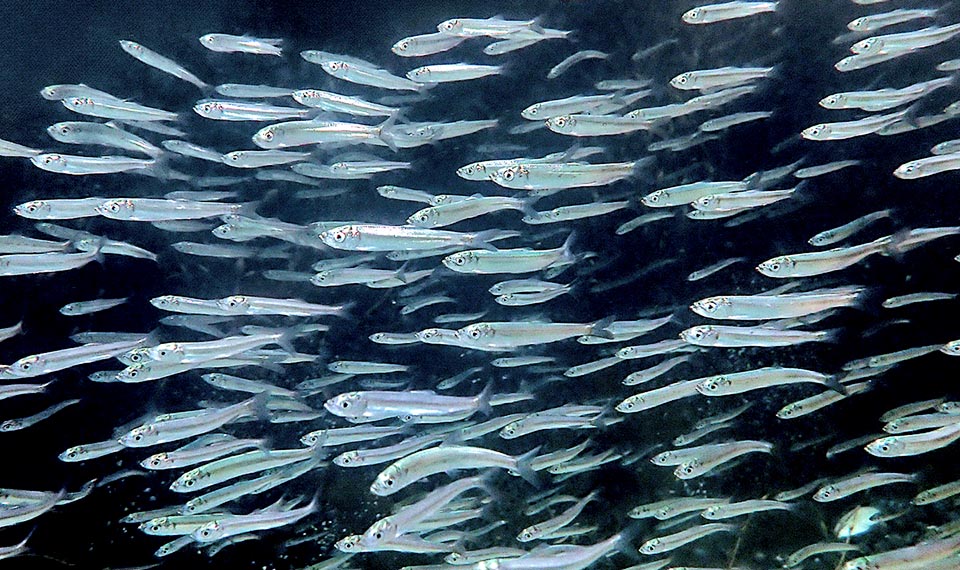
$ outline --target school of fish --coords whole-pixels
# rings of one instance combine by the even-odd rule
[[[149,499],[123,506],[129,546],[160,567],[216,556],[228,546],[255,540],[263,567],[519,570],[606,568],[953,570],[960,568],[960,468],[931,466],[955,456],[960,435],[960,392],[949,379],[960,337],[921,343],[899,334],[891,351],[872,349],[874,336],[896,331],[905,307],[955,303],[957,291],[885,290],[850,272],[885,258],[887,271],[907,273],[914,249],[949,265],[960,226],[903,222],[895,207],[867,200],[832,228],[804,218],[816,203],[829,204],[835,172],[874,167],[845,140],[903,136],[960,118],[959,59],[921,67],[914,54],[957,49],[960,13],[896,0],[830,0],[861,12],[836,38],[850,52],[822,74],[838,74],[847,90],[818,94],[819,107],[797,110],[812,123],[769,150],[779,168],[725,175],[726,167],[696,168],[702,149],[735,148],[744,130],[784,119],[774,89],[792,81],[772,54],[695,53],[663,83],[616,65],[617,61],[654,62],[662,51],[685,49],[676,37],[633,46],[637,53],[607,53],[577,41],[577,29],[550,29],[551,13],[514,17],[455,17],[412,30],[377,61],[314,49],[289,54],[282,40],[208,32],[193,47],[235,58],[303,59],[313,72],[293,86],[206,82],[157,47],[122,38],[116,56],[167,82],[187,81],[200,91],[192,107],[170,108],[159,94],[143,102],[83,83],[49,85],[39,93],[64,120],[36,128],[53,139],[42,149],[0,139],[0,155],[42,171],[49,188],[78,188],[64,196],[37,186],[28,201],[8,204],[18,222],[0,234],[0,275],[54,288],[61,274],[99,263],[135,272],[159,263],[163,293],[144,302],[134,291],[51,307],[52,318],[79,322],[77,332],[43,353],[0,348],[0,432],[29,430],[39,423],[82,434],[83,408],[106,391],[56,398],[61,383],[105,383],[114,399],[150,393],[135,416],[111,417],[113,430],[55,451],[38,442],[35,453],[59,457],[63,488],[0,488],[0,528],[15,527],[0,560],[47,554],[30,539],[52,512],[78,515],[92,534],[105,522],[82,507],[121,481],[150,488]],[[799,0],[735,1],[691,6],[673,15],[686,37],[707,34],[724,41],[773,35]],[[806,228],[807,243],[770,234],[770,259],[717,256],[725,231],[788,218]],[[960,140],[945,140],[882,175],[898,184],[928,177],[953,186],[949,171],[960,170]],[[481,90],[495,81],[543,83],[542,100],[491,109],[493,117],[456,107],[459,90]],[[668,229],[692,234],[685,251],[701,268],[682,276],[637,252]],[[920,358],[946,370],[941,394],[918,396],[898,373]],[[82,325],[125,310],[161,314],[152,331],[99,330]],[[242,128],[249,144],[238,149],[197,144],[184,129],[199,118],[208,130]],[[878,396],[897,404],[854,418],[860,436],[849,440],[830,428],[856,400]],[[836,467],[788,489],[775,472],[801,468],[812,454]],[[562,94],[548,82],[590,67],[610,75]],[[608,294],[669,296],[673,301],[626,314]],[[511,57],[543,41],[559,54],[535,68],[511,64]],[[83,181],[111,176],[128,184],[124,195],[100,195]],[[173,275],[171,259],[203,274],[213,296]],[[31,322],[0,323],[0,342],[30,334]],[[305,222],[271,218],[271,207],[295,202]],[[841,345],[861,356],[835,366],[822,355]],[[69,473],[80,464],[100,475],[79,486]],[[305,551],[315,563],[292,565],[280,553]],[[263,190],[259,196],[233,189],[253,179]],[[846,325],[851,315],[874,326],[869,332]],[[137,191],[147,181],[168,189],[156,194]],[[341,207],[346,195],[363,195],[358,207]],[[449,148],[474,158],[452,165]]]

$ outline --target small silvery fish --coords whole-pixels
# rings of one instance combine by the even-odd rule
[[[252,54],[282,56],[281,40],[260,38],[249,36],[240,36],[218,33],[204,34],[199,38],[200,44],[212,51],[227,53],[248,53]]]
[[[704,5],[692,9],[684,13],[681,17],[683,23],[701,25],[749,17],[764,13],[775,12],[779,6],[779,2],[773,1],[753,1],[740,0],[724,3]]]
[[[148,65],[192,84],[201,89],[207,89],[209,86],[204,82],[181,66],[172,60],[161,55],[133,41],[127,40],[120,40],[121,48],[127,53],[136,59]]]

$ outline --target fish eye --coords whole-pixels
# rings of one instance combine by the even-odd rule
[[[463,266],[466,262],[465,258],[463,256],[459,256],[454,258],[454,262],[459,266]]]
[[[557,117],[552,121],[554,121],[554,125],[558,127],[564,127],[566,123],[566,119],[563,117]]]
[[[341,402],[341,408],[346,409],[350,407],[350,403],[347,401],[345,400]]]
[[[474,329],[468,332],[469,336],[474,339],[479,339],[481,335],[480,336],[480,331],[476,329]]]
[[[341,231],[333,233],[333,238],[335,242],[341,243],[345,240],[346,236],[344,232]]]
[[[63,126],[60,128],[60,132],[64,135],[65,135],[69,134],[70,130],[69,127],[65,126]]]
[[[716,302],[712,301],[706,301],[701,304],[701,308],[706,311],[711,313],[715,311],[718,307]]]
[[[688,80],[686,75],[683,74],[678,76],[677,75],[676,82],[680,84],[685,84]]]
[[[503,179],[509,181],[513,180],[514,176],[514,171],[512,170],[505,170],[502,175]]]
[[[394,484],[394,480],[392,479],[387,479],[385,482],[387,486],[393,486]]]

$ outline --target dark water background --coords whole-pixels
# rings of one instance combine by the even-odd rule
[[[697,179],[737,179],[807,157],[807,165],[857,157],[864,165],[812,181],[781,213],[734,228],[679,218],[615,237],[612,229],[636,214],[625,212],[576,223],[578,248],[602,253],[577,269],[586,286],[614,281],[649,266],[653,269],[629,284],[598,294],[582,293],[532,310],[492,309],[488,321],[540,314],[560,321],[589,321],[612,313],[623,319],[676,310],[679,318],[662,339],[701,321],[682,306],[710,294],[759,291],[777,285],[749,267],[776,254],[807,250],[806,238],[876,209],[896,208],[896,217],[869,228],[863,241],[903,228],[958,224],[955,176],[901,182],[889,175],[898,164],[926,154],[931,145],[958,135],[953,120],[915,133],[837,143],[783,142],[810,124],[847,116],[817,108],[817,100],[838,90],[905,85],[930,78],[936,63],[957,56],[956,42],[864,71],[841,75],[831,68],[847,49],[830,43],[846,22],[868,11],[843,0],[786,0],[778,16],[731,27],[682,27],[678,16],[695,4],[687,1],[447,2],[301,2],[297,4],[233,1],[142,3],[33,1],[0,3],[0,137],[35,147],[58,148],[42,129],[56,121],[81,119],[37,94],[47,84],[80,82],[153,106],[181,111],[190,140],[225,151],[250,147],[251,124],[213,124],[188,110],[199,96],[196,88],[142,65],[120,51],[117,40],[131,38],[181,63],[212,84],[231,82],[326,88],[354,95],[371,91],[334,80],[296,55],[303,48],[348,53],[401,72],[428,62],[487,62],[478,41],[423,60],[397,58],[388,49],[400,37],[432,31],[438,22],[454,16],[527,18],[542,14],[545,27],[577,30],[575,44],[552,40],[507,56],[508,74],[480,82],[436,88],[433,103],[418,105],[410,120],[445,120],[507,117],[506,126],[520,123],[519,110],[534,102],[588,92],[594,80],[637,76],[654,78],[654,106],[686,98],[666,85],[680,71],[726,65],[779,65],[778,76],[756,95],[730,106],[729,111],[773,109],[776,115],[768,121],[734,129],[715,141],[682,153],[660,153],[652,173],[599,190],[596,195],[643,195],[658,187]],[[429,326],[430,312],[398,317],[395,292],[348,288],[318,291],[307,285],[265,281],[258,271],[288,266],[274,261],[241,262],[184,256],[166,246],[184,238],[141,224],[91,219],[64,224],[132,242],[159,253],[159,263],[118,257],[61,275],[7,278],[0,285],[0,327],[24,318],[27,334],[0,345],[0,362],[68,346],[67,335],[84,330],[149,331],[163,315],[148,304],[149,298],[166,293],[212,298],[238,293],[298,297],[319,302],[355,301],[356,318],[336,324],[323,339],[297,346],[331,360],[371,358],[417,365],[413,387],[425,388],[468,367],[487,362],[487,356],[434,347],[392,350],[365,341],[371,332],[417,330]],[[857,451],[828,462],[822,452],[837,441],[879,431],[878,415],[891,406],[946,394],[957,396],[956,361],[936,353],[885,374],[873,393],[799,420],[783,423],[772,416],[782,405],[810,394],[809,388],[786,388],[761,397],[736,433],[744,438],[769,439],[783,451],[773,460],[749,460],[721,478],[696,479],[687,486],[747,499],[788,489],[825,474],[840,475],[868,465],[921,473],[929,486],[957,478],[956,448],[911,459],[880,461]],[[61,372],[49,395],[0,402],[0,419],[30,415],[61,399],[82,396],[83,402],[37,427],[0,437],[0,486],[72,491],[89,479],[132,467],[147,454],[129,452],[81,464],[62,464],[55,456],[70,445],[104,440],[113,428],[149,410],[192,409],[200,399],[226,400],[193,375],[144,385],[91,384],[84,376],[102,365]],[[25,568],[70,566],[96,568],[149,564],[162,540],[115,522],[130,511],[158,508],[184,498],[167,491],[170,473],[125,479],[39,518],[31,545],[38,556],[0,563]],[[517,137],[498,129],[403,153],[415,170],[354,185],[354,192],[331,199],[293,200],[294,188],[252,180],[238,187],[247,201],[269,195],[260,213],[293,222],[352,218],[358,211],[369,222],[400,223],[416,206],[375,198],[374,186],[389,183],[454,194],[475,191],[453,174],[456,167],[481,158],[475,146],[503,142],[529,144],[531,157],[566,148],[571,141],[543,130]],[[845,329],[836,345],[789,349],[709,351],[670,375],[673,380],[778,363],[834,372],[849,359],[960,337],[958,305],[951,302],[844,313],[826,324]],[[391,505],[365,491],[378,467],[347,473],[332,467],[250,502],[250,510],[280,497],[321,491],[325,509],[297,527],[302,534],[331,529],[322,540],[286,549],[281,544],[295,533],[288,527],[226,550],[214,559],[183,551],[163,565],[284,568],[307,564],[326,556],[336,538],[361,531]],[[9,206],[37,197],[155,196],[188,186],[139,176],[67,177],[42,172],[24,160],[6,159],[0,164],[1,233],[31,232],[29,223],[10,214]],[[957,291],[960,245],[951,237],[896,259],[876,257],[818,284],[860,283],[875,287],[874,300],[916,291]],[[669,472],[641,462],[630,467],[608,467],[575,480],[572,491],[601,487],[607,507],[587,510],[602,527],[593,538],[605,538],[627,523],[623,515],[630,507],[685,489]],[[737,398],[685,401],[633,416],[595,439],[625,451],[668,442],[701,417],[740,403]],[[744,533],[744,552],[785,553],[819,538],[819,520],[831,521],[849,505],[822,505],[781,525],[782,518]],[[635,391],[618,383],[633,367],[624,366],[552,386],[540,407],[610,395],[616,402]],[[283,59],[208,52],[195,39],[213,31],[285,38]],[[652,139],[692,132],[698,123],[684,117],[658,133],[600,139],[611,162],[641,157]],[[948,506],[911,513],[876,540],[878,548],[914,538],[921,526],[949,520]],[[499,278],[444,277],[461,303],[450,311],[469,312],[493,305],[485,289]],[[130,304],[98,315],[67,319],[56,310],[69,301],[130,295]],[[577,49],[598,49],[615,54],[609,61],[584,63],[555,81],[541,79],[550,67]],[[701,282],[688,283],[683,276],[715,261],[740,254],[751,260]],[[265,371],[250,374],[289,385],[323,372],[321,364],[290,366],[282,377]],[[557,353],[570,366],[605,355],[604,349],[567,342]],[[557,446],[580,440],[558,434],[495,444],[514,454],[541,443]],[[271,433],[276,447],[298,447],[297,436],[326,424],[316,421],[308,426],[281,426]],[[518,226],[514,213],[502,213],[457,227],[464,230]],[[355,559],[362,567],[387,568],[428,559],[374,555]],[[679,41],[646,62],[630,62],[630,54],[675,36]],[[959,97],[955,88],[925,98],[921,110],[933,113]],[[526,376],[520,371],[497,372],[499,390],[515,389]],[[30,529],[24,525],[2,531],[0,543],[13,545]],[[861,333],[893,317],[911,320],[866,337]],[[833,434],[834,440],[789,454],[788,447]],[[288,268],[308,266],[318,254],[300,250]],[[497,543],[506,545],[527,520],[513,520]],[[193,165],[193,174],[235,175],[230,169]],[[514,484],[505,490],[498,516],[509,516]],[[231,432],[239,436],[262,433],[241,425]],[[476,393],[489,375],[476,386],[460,386],[460,394]],[[895,489],[889,504],[902,505],[905,494]],[[543,246],[558,246],[564,234],[545,239]],[[164,341],[190,333],[167,330]],[[873,504],[887,500],[881,488]]]

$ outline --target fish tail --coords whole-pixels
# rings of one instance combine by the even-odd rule
[[[493,415],[493,411],[491,403],[491,399],[493,392],[494,381],[490,381],[479,395],[478,400],[477,410],[489,417]]]
[[[246,402],[246,409],[250,411],[259,419],[267,421],[271,420],[271,414],[268,405],[270,398],[270,393],[265,391],[258,394]]]
[[[843,377],[839,375],[830,375],[825,377],[824,382],[825,385],[835,391],[843,395],[848,395],[848,392],[846,388],[839,380]]]
[[[535,471],[531,467],[533,461],[537,456],[542,446],[537,447],[517,457],[515,470],[518,475],[529,483],[538,488],[542,485],[539,477]]]
[[[613,333],[607,329],[615,320],[615,316],[609,316],[595,322],[590,325],[590,331],[588,336],[595,336],[607,339],[614,339],[615,337]]]

